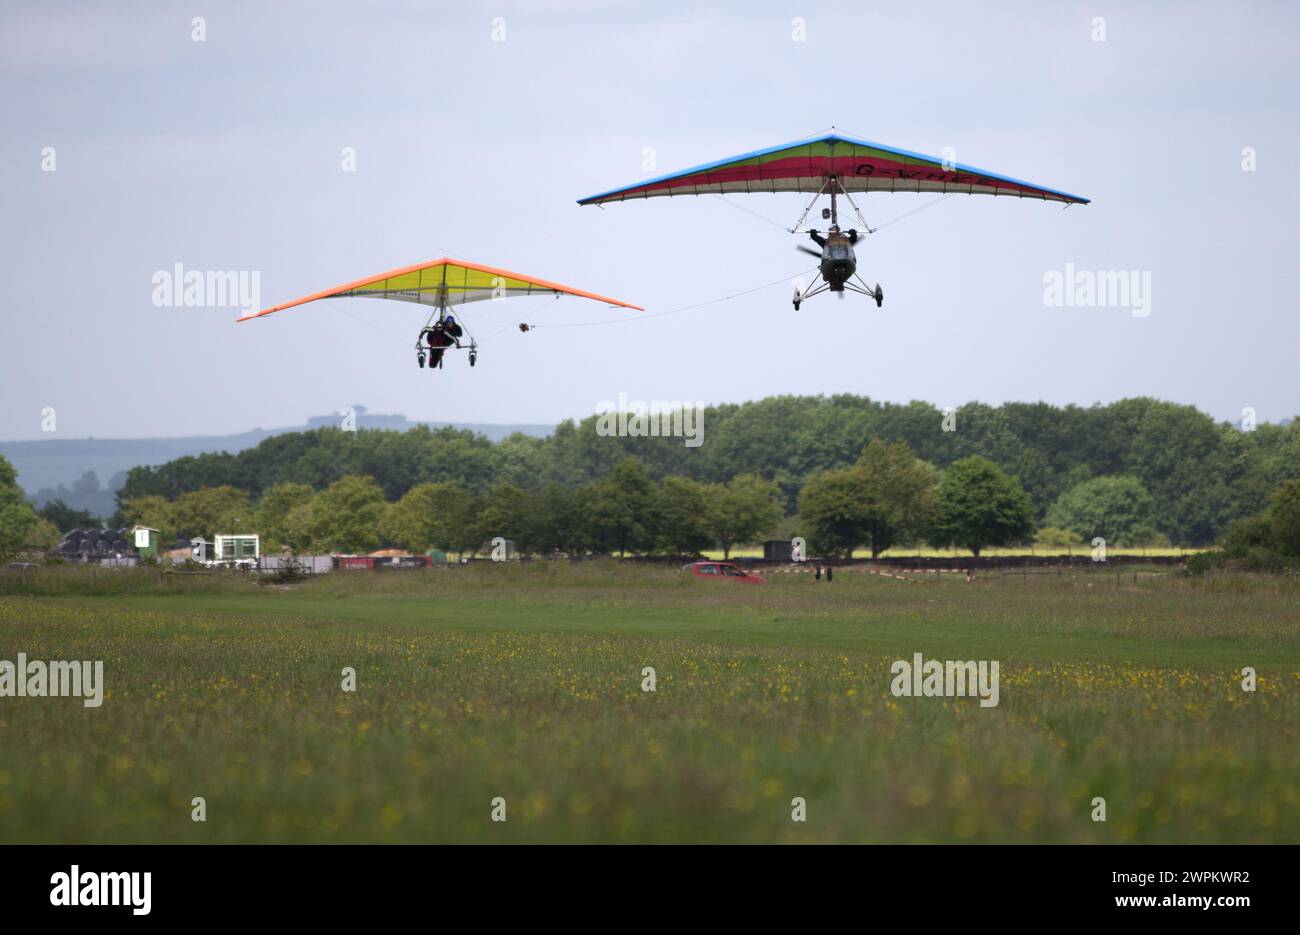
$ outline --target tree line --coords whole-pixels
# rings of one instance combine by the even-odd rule
[[[479,496],[503,484],[534,493],[555,486],[571,491],[608,476],[627,458],[637,459],[655,484],[672,477],[719,485],[745,475],[775,483],[786,515],[798,513],[801,493],[812,476],[853,466],[870,440],[907,444],[917,458],[941,472],[967,457],[985,458],[1017,481],[1028,497],[1037,526],[1059,526],[1080,510],[1080,499],[1112,499],[1128,490],[1141,500],[1142,527],[1131,534],[1187,546],[1206,546],[1220,539],[1234,521],[1259,513],[1278,484],[1300,473],[1300,424],[1261,424],[1250,432],[1216,421],[1195,408],[1142,397],[1089,407],[1056,407],[1046,403],[968,404],[946,413],[926,402],[882,403],[864,397],[841,395],[827,397],[774,397],[754,402],[705,408],[702,446],[689,448],[673,437],[610,437],[597,434],[596,418],[563,422],[545,439],[517,434],[495,443],[476,433],[448,428],[405,431],[322,429],[276,436],[240,453],[214,453],[177,459],[159,466],[132,468],[118,495],[118,505],[147,495],[174,499],[205,487],[233,486],[256,500],[278,484],[293,483],[321,491],[345,476],[372,477],[388,502],[398,501],[419,484],[450,483]],[[1061,498],[1090,480],[1095,484],[1070,500]]]
[[[719,547],[728,558],[732,548],[768,539],[804,537],[814,555],[845,558],[864,546],[875,557],[897,545],[955,546],[979,555],[983,548],[1039,541],[1049,546],[1088,541],[1095,533],[1114,545],[1145,544],[1152,535],[1150,501],[1131,478],[1088,480],[1063,494],[1050,512],[1064,527],[1038,529],[1031,499],[1020,483],[988,459],[972,455],[941,470],[918,458],[905,442],[886,443],[874,438],[852,465],[812,474],[798,495],[796,514],[786,515],[778,484],[754,475],[741,475],[718,485],[672,476],[655,481],[641,462],[626,457],[606,477],[571,488],[554,483],[529,489],[503,482],[479,493],[454,482],[424,482],[389,502],[375,478],[347,475],[319,491],[294,481],[275,485],[255,501],[247,492],[226,484],[184,493],[172,501],[152,494],[127,501],[122,508],[126,521],[157,527],[166,539],[221,532],[258,532],[269,550],[360,553],[387,546],[420,553],[438,550],[472,556],[500,537],[525,554],[650,554],[691,555]]]
[[[286,482],[271,487],[255,502],[248,492],[226,485],[187,492],[170,501],[156,494],[135,498],[122,505],[126,521],[157,527],[166,539],[222,532],[258,532],[268,549],[285,548],[300,554],[315,552],[365,553],[383,546],[421,553],[436,550],[472,556],[497,536],[511,541],[523,554],[691,554],[720,545],[728,554],[734,545],[748,543],[779,524],[784,514],[776,484],[745,474],[722,484],[706,484],[677,476],[653,482],[644,466],[630,458],[620,462],[608,476],[570,489],[555,483],[528,489],[504,482],[479,492],[452,481],[418,483],[396,500],[386,500],[382,486],[373,477],[346,475],[318,491],[306,484]]]
[[[1020,483],[987,458],[964,457],[941,470],[917,457],[907,443],[871,440],[853,464],[816,473],[800,488],[795,514],[786,514],[779,485],[754,475],[741,475],[718,485],[672,476],[655,481],[641,462],[626,457],[606,477],[571,488],[553,483],[529,489],[502,482],[480,492],[449,481],[419,483],[391,502],[376,479],[348,474],[320,490],[293,481],[274,485],[257,498],[231,485],[199,488],[170,500],[154,493],[126,501],[120,510],[123,524],[141,523],[161,530],[164,540],[223,532],[259,532],[269,550],[284,548],[296,552],[368,552],[380,547],[475,554],[499,536],[526,554],[692,554],[719,547],[727,557],[734,547],[773,538],[805,537],[813,553],[838,558],[865,546],[874,557],[897,545],[957,546],[978,555],[984,547],[1036,542],[1047,547],[1092,542],[1098,535],[1112,545],[1140,545],[1158,542],[1150,494],[1132,477],[1093,478],[1068,489],[1046,513],[1055,526],[1038,527],[1031,498]],[[1259,514],[1235,521],[1214,561],[1248,560],[1249,567],[1267,570],[1290,566],[1300,549],[1300,478],[1280,484]],[[85,518],[54,503],[38,514],[20,496],[7,463],[0,459],[0,544],[51,544],[58,539],[54,521],[79,522]]]

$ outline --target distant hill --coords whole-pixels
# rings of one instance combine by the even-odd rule
[[[127,439],[45,439],[22,441],[0,441],[0,453],[16,467],[20,487],[41,506],[53,499],[62,499],[73,507],[106,517],[116,510],[114,494],[120,488],[130,467],[162,464],[184,456],[223,451],[237,453],[275,435],[341,425],[339,414],[310,417],[305,425],[251,431],[230,435]],[[495,442],[517,432],[537,437],[548,437],[554,430],[554,426],[529,424],[512,425],[417,422],[400,415],[369,414],[363,406],[354,406],[357,428],[406,430],[422,424],[433,428],[452,427],[480,433]]]

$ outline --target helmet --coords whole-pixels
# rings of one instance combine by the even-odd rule
[[[445,321],[451,324],[456,324],[455,316],[450,314],[446,316]]]

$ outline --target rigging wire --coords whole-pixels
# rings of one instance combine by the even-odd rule
[[[328,307],[332,307],[350,317],[406,345],[410,344],[409,338],[402,338],[364,318],[354,314],[341,306],[333,305],[338,299],[325,298],[318,301],[325,303],[330,303]]]
[[[582,322],[535,325],[536,328],[554,328],[577,327],[619,324],[661,317],[717,304],[764,290],[777,285],[790,283],[797,277],[812,272],[812,270],[802,270],[792,275],[746,290],[717,298],[660,312],[636,315],[632,317],[597,320]]]
[[[711,193],[712,197],[717,199],[728,205],[763,221],[785,232],[789,233],[788,229],[781,224],[759,213],[730,200],[724,195],[717,193]]]
[[[873,230],[876,231],[916,214],[952,197],[959,193],[949,192],[940,196],[940,197],[908,211],[876,226]]]

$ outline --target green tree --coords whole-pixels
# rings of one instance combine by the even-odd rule
[[[1176,405],[1147,398],[1123,400],[1111,406],[1106,422],[1111,438],[1109,444],[1118,449],[1119,466],[1094,473],[1127,475],[1137,478],[1157,502],[1157,528],[1172,540],[1187,545],[1210,545],[1231,519],[1232,484],[1238,477],[1224,444],[1224,434],[1209,416],[1190,406]]]
[[[62,534],[78,528],[91,528],[99,526],[99,519],[86,510],[76,510],[60,499],[55,499],[48,502],[37,511],[40,516],[54,525]]]
[[[588,484],[579,490],[579,497],[586,520],[586,526],[593,551],[611,553],[643,552],[653,548],[658,527],[656,491],[642,464],[635,459],[626,458],[618,463],[609,477]]]
[[[262,538],[264,551],[283,546],[299,553],[309,547],[310,541],[310,505],[315,493],[309,485],[292,483],[282,483],[271,487],[263,493],[256,512],[257,531]]]
[[[497,537],[514,542],[516,549],[523,550],[527,540],[526,519],[526,496],[521,489],[512,484],[504,483],[495,486],[480,498],[477,513],[477,527],[479,531],[479,543],[486,543]]]
[[[256,532],[255,511],[248,493],[229,485],[212,486],[181,494],[171,505],[170,520],[179,535],[189,537],[201,536],[208,538],[219,533],[246,532]]]
[[[447,504],[440,526],[440,539],[434,544],[440,549],[470,556],[477,554],[484,541],[485,532],[481,516],[483,497],[453,484],[459,494]]]
[[[536,479],[543,474],[546,464],[545,453],[548,446],[548,440],[516,432],[496,443],[492,450],[492,477],[497,481],[511,483],[521,488],[530,488],[536,484]]]
[[[694,555],[709,547],[715,541],[709,527],[708,518],[710,500],[716,489],[689,478],[679,477],[668,477],[661,482],[658,493],[660,504],[658,512],[660,519],[659,546],[669,552],[678,555]]]
[[[290,509],[284,520],[282,532],[287,538],[279,543],[288,546],[293,552],[302,553],[316,551],[321,547],[313,539],[313,506],[315,499],[315,494],[311,499],[303,501]]]
[[[435,548],[447,552],[471,554],[477,551],[482,541],[479,498],[458,484],[450,482],[416,484],[398,501],[387,508],[382,526],[384,537],[395,544],[412,552],[423,553]]]
[[[1289,557],[1300,557],[1300,478],[1285,481],[1271,495],[1266,513],[1269,529],[1270,541],[1273,549],[1281,555]]]
[[[41,529],[42,521],[17,484],[16,472],[8,460],[0,455],[0,560],[8,559],[19,553],[25,546],[37,544],[31,540]]]
[[[34,548],[51,551],[57,547],[62,539],[62,534],[54,524],[43,518],[38,517],[36,525],[28,534],[26,544]]]
[[[381,539],[379,534],[386,507],[382,490],[372,477],[345,476],[336,481],[314,498],[311,504],[311,538],[314,546],[347,553],[367,552],[375,548]]]
[[[870,505],[865,541],[874,559],[895,543],[918,538],[934,517],[937,474],[931,466],[919,460],[906,442],[887,443],[874,438],[865,448],[854,467],[866,474],[867,488]]]
[[[937,516],[927,536],[933,545],[942,547],[955,545],[971,550],[976,557],[984,547],[1011,545],[1024,541],[1033,535],[1035,526],[1032,502],[1021,486],[990,460],[977,456],[957,460],[944,472],[937,491]]]
[[[586,550],[585,533],[575,494],[557,483],[550,483],[541,489],[530,493],[525,502],[523,529],[519,541],[520,548],[530,553],[545,555],[558,552],[576,554]]]
[[[1260,549],[1272,552],[1275,547],[1275,539],[1269,516],[1266,512],[1255,516],[1247,517],[1237,521],[1231,526],[1224,539],[1224,551],[1229,557],[1242,558],[1252,549]]]
[[[1047,513],[1048,525],[1072,531],[1086,543],[1097,537],[1103,538],[1110,544],[1120,546],[1145,545],[1156,535],[1153,519],[1154,503],[1142,483],[1132,476],[1092,478],[1072,487],[1061,495]]]
[[[811,476],[804,484],[799,494],[798,507],[800,521],[808,531],[809,544],[816,553],[828,556],[850,556],[853,550],[868,539],[872,516],[877,507],[872,495],[866,473],[860,469],[851,467],[824,471]]]
[[[820,473],[810,478],[800,496],[800,517],[808,523],[814,548],[828,554],[850,555],[856,546],[866,544],[875,559],[894,543],[919,537],[934,515],[936,475],[932,467],[917,459],[906,442],[888,444],[876,438],[867,445],[856,463],[850,468]]]
[[[707,529],[724,550],[724,557],[729,558],[730,550],[736,545],[755,541],[757,537],[775,527],[783,517],[781,491],[778,485],[752,474],[736,476],[728,483],[713,486],[705,516]]]
[[[439,488],[454,486],[423,483],[412,487],[397,501],[387,506],[381,528],[383,537],[398,547],[416,553],[423,554],[434,548],[439,538],[440,504],[443,499]]]

